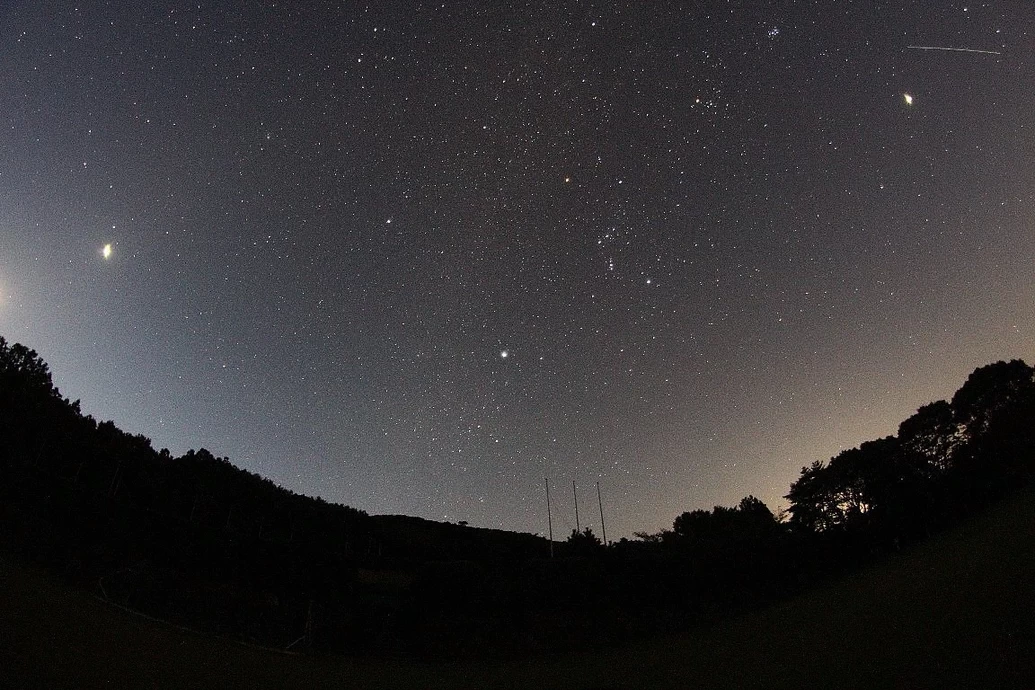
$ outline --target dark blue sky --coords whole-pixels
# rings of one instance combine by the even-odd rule
[[[178,454],[200,446],[297,491],[367,509],[545,533],[544,476],[558,484],[557,532],[574,527],[566,486],[576,479],[588,506],[601,482],[610,537],[663,527],[684,510],[758,496],[775,508],[801,466],[887,433],[921,404],[950,395],[974,367],[1003,358],[1035,359],[1035,19],[1029,2],[738,2],[400,3],[58,2],[5,2],[0,16],[0,335],[35,347],[52,366],[59,388],[89,411]],[[998,54],[916,49],[912,46],[984,50]]]

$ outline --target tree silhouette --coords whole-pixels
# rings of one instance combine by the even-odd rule
[[[956,494],[966,499],[981,501],[991,499],[1030,480],[1035,464],[1035,370],[1018,359],[1008,362],[998,362],[975,370],[964,385],[953,397],[951,403],[955,420],[963,430],[964,442],[956,452],[949,479]]]
[[[1035,385],[1035,371],[1021,360],[1013,360],[1009,362],[999,362],[978,368],[970,375],[965,383],[954,395],[950,403],[956,420],[965,426],[968,437],[972,438],[987,430],[988,426],[995,417],[1011,406],[1031,399]]]
[[[964,440],[961,427],[957,422],[950,404],[944,400],[921,406],[916,413],[900,424],[897,435],[904,452],[912,454],[914,461],[925,468],[929,477],[947,469],[951,465],[952,455]]]
[[[775,516],[763,502],[752,495],[741,500],[737,507],[730,508],[716,505],[712,511],[698,510],[683,513],[675,518],[672,531],[675,537],[683,541],[699,543],[716,540],[730,540],[765,537],[771,535],[777,523]]]
[[[447,633],[476,635],[502,620],[541,620],[551,609],[572,612],[571,621],[610,605],[652,627],[656,620],[689,620],[703,612],[730,612],[786,594],[906,538],[918,538],[1032,480],[1035,469],[1035,371],[1022,361],[998,362],[975,370],[952,399],[922,406],[899,426],[896,436],[870,441],[804,468],[789,490],[786,524],[752,495],[733,506],[683,512],[668,529],[604,547],[591,528],[571,533],[560,552],[577,558],[544,560],[542,538],[397,516],[371,517],[360,511],[295,494],[202,448],[179,457],[153,449],[150,440],[84,414],[54,387],[48,366],[32,349],[0,339],[0,543],[116,602],[187,626],[286,646],[304,631],[311,642],[350,646],[396,643],[413,648]],[[437,610],[427,622],[436,634],[421,636],[421,611]],[[431,606],[447,592],[457,606]]]
[[[604,550],[604,546],[600,538],[595,535],[590,527],[586,527],[582,532],[573,529],[566,541],[570,555],[583,556],[598,554]]]
[[[813,532],[850,529],[901,535],[927,530],[931,525],[950,519],[951,514],[979,505],[1030,479],[1035,463],[1035,370],[1020,360],[992,364],[975,370],[949,402],[939,401],[923,406],[899,426],[897,436],[864,443],[837,455],[825,464],[818,461],[803,469],[787,495],[792,524]]]
[[[9,346],[4,338],[0,336],[0,382],[5,390],[26,393],[30,392],[38,396],[52,397],[56,395],[56,390],[53,385],[48,366],[36,352],[18,343]]]

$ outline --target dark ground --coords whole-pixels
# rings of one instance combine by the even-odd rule
[[[288,654],[248,646],[176,628],[113,607],[1,554],[0,562],[0,686],[16,688],[380,688],[678,688],[701,687],[790,688],[1033,688],[1035,677],[1035,492],[1028,490],[956,528],[866,570],[779,605],[686,635],[659,638],[608,651],[513,661],[431,665],[403,659],[326,657]]]

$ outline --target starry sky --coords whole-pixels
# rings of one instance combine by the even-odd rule
[[[775,509],[802,466],[885,434],[922,404],[949,396],[975,367],[1004,358],[1035,360],[1035,16],[1030,2],[662,1],[231,2],[6,0],[0,17],[0,336],[32,346],[50,363],[61,392],[92,413],[177,454],[200,446],[294,490],[377,513],[396,513],[546,534],[544,477],[551,478],[556,536],[574,527],[570,482],[578,482],[581,522],[599,533],[595,483],[600,482],[609,538],[667,527],[678,513],[756,495]]]

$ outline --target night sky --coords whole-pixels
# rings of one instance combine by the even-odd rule
[[[6,0],[0,14],[0,335],[35,348],[51,366],[59,389],[90,412],[177,454],[200,446],[296,491],[378,513],[399,513],[546,534],[544,477],[552,479],[555,536],[574,528],[570,482],[579,482],[581,522],[599,533],[595,483],[600,481],[609,538],[667,527],[678,513],[756,495],[775,509],[802,466],[895,430],[920,405],[950,396],[975,367],[1004,358],[1035,360],[1035,10],[1030,2],[729,1],[653,2],[125,2]]]

